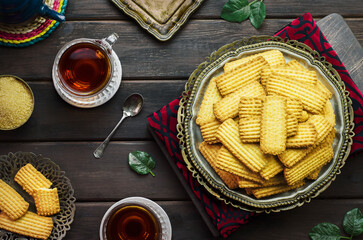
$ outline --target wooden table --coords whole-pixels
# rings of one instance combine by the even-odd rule
[[[66,12],[67,21],[61,24],[49,38],[29,47],[18,49],[0,47],[0,74],[9,74],[16,75],[26,80],[34,91],[35,99],[35,110],[30,120],[22,127],[13,131],[0,132],[0,154],[19,151],[29,151],[49,157],[65,171],[75,190],[77,214],[65,239],[98,239],[99,224],[107,208],[115,202],[128,196],[141,196],[149,198],[160,204],[169,215],[173,230],[173,239],[211,239],[212,235],[148,131],[146,125],[146,117],[180,94],[189,75],[211,52],[226,44],[244,37],[255,35],[271,35],[305,12],[310,12],[317,21],[333,12],[341,14],[359,42],[354,42],[347,28],[343,24],[339,15],[333,15],[320,21],[319,25],[350,71],[356,83],[363,91],[362,58],[363,28],[363,4],[359,1],[289,0],[265,1],[267,12],[267,18],[259,30],[255,30],[248,21],[241,23],[230,23],[221,19],[219,15],[225,0],[206,0],[172,39],[166,42],[158,41],[144,30],[132,19],[128,17],[107,0],[69,0]],[[119,33],[120,37],[114,47],[122,63],[123,71],[123,79],[119,91],[108,103],[93,109],[82,109],[71,106],[61,99],[53,88],[51,70],[55,55],[62,45],[76,38],[103,38],[113,32]],[[284,212],[256,217],[233,234],[229,239],[308,239],[308,233],[312,227],[321,222],[331,222],[341,226],[345,212],[356,207],[363,210],[363,155],[359,154],[349,159],[338,177],[326,191],[310,203],[296,209]],[[107,135],[122,115],[121,107],[124,100],[131,92],[139,92],[144,96],[145,104],[141,114],[134,118],[126,120],[114,136],[102,159],[95,159],[91,153]],[[127,163],[128,152],[140,150],[150,153],[156,160],[157,166],[154,172],[156,177],[138,175],[130,169]],[[343,35],[339,34],[346,29]]]

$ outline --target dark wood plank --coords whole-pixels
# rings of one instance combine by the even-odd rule
[[[285,17],[297,17],[306,12],[310,12],[315,17],[323,17],[331,13],[338,13],[346,17],[363,17],[363,6],[354,0],[350,0],[344,1],[344,4],[336,0],[332,0],[328,2],[323,0],[308,0],[304,1],[294,0],[289,1],[287,0],[278,0],[274,1],[265,1],[267,18]],[[114,5],[110,0],[105,1],[89,0],[79,0],[77,1],[69,1],[66,11],[66,16],[67,20],[98,19],[131,19]],[[196,12],[191,15],[191,19],[210,18],[218,19],[223,6],[228,0],[205,0]]]
[[[35,109],[33,114],[26,124],[16,130],[0,132],[0,141],[17,141],[21,140],[26,141],[33,140],[37,141],[66,140],[104,140],[122,116],[122,105],[127,96],[134,92],[140,92],[144,97],[144,106],[140,114],[132,118],[126,119],[114,135],[112,140],[139,139],[152,139],[146,128],[146,120],[147,116],[158,110],[166,104],[180,95],[184,87],[185,81],[123,81],[118,91],[110,101],[98,107],[90,109],[83,109],[72,106],[65,102],[57,93],[50,82],[43,82],[29,83],[35,95]]]
[[[243,225],[227,239],[246,240],[255,239],[264,240],[279,239],[283,240],[300,239],[309,239],[308,234],[311,229],[316,225],[322,222],[330,222],[336,224],[342,229],[342,221],[346,212],[354,208],[363,209],[363,200],[317,200],[299,208],[284,212],[266,215],[264,214],[253,218],[245,225]],[[167,213],[171,221],[174,240],[189,239],[208,240],[213,238],[207,228],[194,208],[191,202],[157,202]],[[114,202],[101,202],[99,203],[77,203],[74,222],[71,226],[71,230],[67,232],[65,239],[80,240],[87,239],[91,240],[95,239],[99,239],[99,225],[104,214]]]
[[[52,67],[55,55],[62,45],[71,40],[82,37],[95,38],[102,38],[113,32],[117,32],[121,37],[115,44],[114,48],[122,63],[123,69],[123,79],[156,79],[187,79],[194,69],[201,63],[214,51],[226,44],[242,38],[257,35],[271,35],[292,21],[287,19],[274,19],[266,21],[259,31],[255,29],[248,22],[238,23],[231,23],[221,20],[192,20],[168,42],[161,42],[156,40],[133,22],[125,21],[95,22],[67,22],[63,24],[47,39],[38,44],[26,48],[18,49],[1,47],[0,72],[4,74],[12,74],[30,80],[35,79],[50,80]],[[349,22],[351,28],[362,28],[363,19]],[[363,44],[363,35],[357,35],[358,41]],[[34,61],[34,56],[40,56],[37,60],[35,68]]]
[[[142,196],[158,200],[184,200],[189,199],[176,177],[170,166],[158,147],[154,142],[138,142],[111,142],[101,159],[94,159],[93,152],[100,143],[79,142],[59,143],[52,142],[48,143],[0,143],[0,154],[5,155],[11,152],[32,152],[49,158],[60,166],[70,180],[75,191],[75,196],[78,201],[115,201],[122,198],[133,196]],[[128,162],[128,153],[137,150],[148,152],[156,160],[156,166],[154,170],[155,177],[148,175],[139,175],[130,169]]]
[[[187,194],[172,170],[169,163],[155,142],[151,141],[125,142],[112,141],[106,150],[104,156],[100,159],[95,159],[92,154],[100,142],[57,142],[29,143],[24,142],[8,143],[6,142],[0,143],[0,154],[4,155],[13,152],[21,151],[26,152],[33,152],[50,158],[64,170],[71,181],[74,188],[76,198],[81,201],[113,201],[124,197],[142,195],[155,199],[162,200],[173,200],[188,199]],[[361,173],[362,159],[363,153],[348,159],[341,173],[326,191],[321,194],[318,198],[322,199],[345,198],[363,198],[363,177]],[[155,171],[156,177],[149,176],[139,176],[130,169],[127,163],[128,153],[136,150],[145,151],[155,158],[157,165]]]

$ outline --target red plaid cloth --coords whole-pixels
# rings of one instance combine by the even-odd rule
[[[160,110],[149,116],[147,120],[155,132],[165,145],[169,153],[188,184],[201,203],[205,210],[211,218],[213,223],[220,233],[222,237],[226,238],[241,225],[246,223],[254,213],[244,211],[225,204],[224,202],[218,200],[206,191],[192,176],[188,170],[180,152],[178,143],[176,126],[177,122],[177,113],[179,106],[179,98],[169,103]],[[340,76],[345,83],[353,103],[355,127],[355,135],[351,153],[355,153],[362,149],[363,145],[362,119],[363,115],[362,109],[363,103],[363,97],[360,91],[354,83],[341,61],[316,24],[311,15],[307,13],[295,20],[280,31],[276,35],[302,42],[316,50],[329,61],[338,72]]]

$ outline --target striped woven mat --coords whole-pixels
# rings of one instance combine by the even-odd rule
[[[25,47],[31,45],[48,37],[59,24],[57,21],[48,19],[38,16],[31,22],[25,25],[20,26],[4,25],[0,25],[0,46],[17,47]],[[45,3],[52,9],[64,15],[68,0],[46,0]]]

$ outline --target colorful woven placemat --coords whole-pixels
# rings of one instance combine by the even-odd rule
[[[43,18],[39,16],[29,23],[25,25],[21,26],[0,25],[0,46],[17,47],[23,47],[31,45],[48,37],[59,24],[57,21]],[[45,2],[47,6],[56,11],[64,15],[68,0],[46,0]]]

